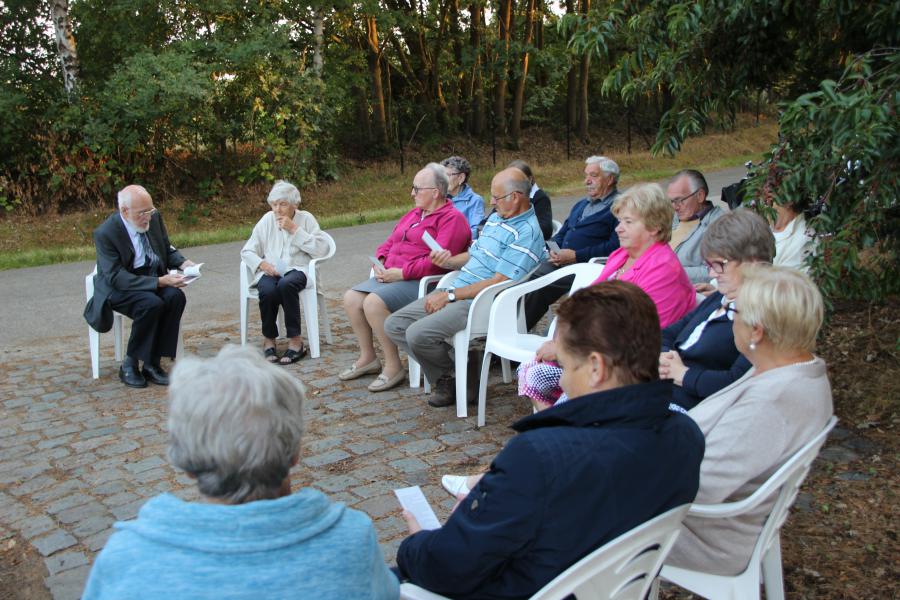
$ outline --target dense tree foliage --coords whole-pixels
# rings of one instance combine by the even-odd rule
[[[110,201],[112,191],[125,181],[140,180],[160,188],[206,197],[229,185],[287,177],[301,183],[335,175],[338,156],[373,156],[393,151],[399,143],[464,134],[518,145],[523,127],[538,124],[587,140],[592,122],[622,123],[652,137],[655,152],[677,153],[686,138],[714,127],[730,127],[738,110],[781,106],[782,143],[771,152],[770,163],[778,172],[779,199],[807,198],[827,207],[812,223],[827,236],[817,274],[828,287],[861,273],[857,289],[887,290],[895,248],[886,237],[897,193],[897,53],[900,3],[890,0],[567,0],[559,4],[543,0],[378,0],[296,3],[279,0],[8,0],[0,5],[0,207],[60,210]],[[848,160],[860,166],[853,174],[841,172]],[[841,177],[857,183],[834,184]]]

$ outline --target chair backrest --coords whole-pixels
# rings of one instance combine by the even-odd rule
[[[778,496],[764,524],[756,544],[749,564],[759,564],[761,557],[765,555],[777,537],[802,484],[829,433],[837,423],[837,418],[832,416],[820,433],[798,450],[750,496],[740,501],[713,505],[692,505],[689,515],[707,518],[720,518],[731,517],[746,513],[765,501],[777,492]]]
[[[531,600],[559,600],[573,593],[578,599],[643,600],[669,552],[679,532],[682,521],[688,510],[689,504],[672,509],[625,533],[594,551],[569,568],[541,589]]]
[[[556,235],[562,227],[562,223],[558,220],[552,219],[552,230],[551,237]]]

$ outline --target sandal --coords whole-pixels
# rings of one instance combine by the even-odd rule
[[[305,357],[308,351],[304,344],[299,350],[290,349],[290,347],[281,358],[278,364],[285,365],[292,364],[297,362],[304,357]]]
[[[279,362],[279,358],[275,347],[264,348],[264,356],[267,362],[275,364]]]

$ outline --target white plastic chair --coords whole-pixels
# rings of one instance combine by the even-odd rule
[[[643,600],[679,532],[680,525],[690,505],[684,505],[670,510],[623,534],[594,551],[567,569],[532,596],[530,600],[560,600],[572,594],[581,600]],[[410,600],[440,600],[445,598],[408,582],[400,587],[401,599]]]
[[[710,519],[735,517],[750,511],[775,494],[777,498],[755,545],[748,565],[742,573],[734,576],[724,576],[670,566],[663,567],[660,577],[703,597],[718,600],[758,600],[760,596],[760,579],[761,571],[767,600],[784,600],[780,531],[801,486],[829,433],[838,421],[833,415],[823,430],[799,450],[750,496],[740,501],[710,505],[692,505],[688,515]],[[651,598],[656,598],[656,585]]]
[[[499,293],[490,308],[489,320],[479,386],[478,413],[477,425],[480,427],[485,425],[486,389],[490,362],[493,354],[502,358],[503,382],[510,383],[512,379],[508,361],[522,362],[531,361],[540,345],[552,338],[553,325],[547,337],[527,333],[521,323],[519,307],[524,296],[550,284],[564,277],[575,275],[569,294],[592,283],[599,276],[603,269],[603,265],[594,263],[578,263],[560,268],[544,276],[532,281],[528,281]]]
[[[474,299],[470,307],[466,327],[446,340],[454,347],[457,417],[462,418],[467,417],[467,401],[466,396],[468,351],[471,340],[484,337],[487,333],[491,305],[498,294],[509,287],[518,284],[518,280],[507,280],[489,286],[480,291]],[[454,271],[443,276],[437,284],[438,288],[449,287],[452,281],[459,275],[460,271]],[[411,368],[410,373],[411,387],[418,387],[418,372],[414,380]],[[430,392],[430,383],[425,377],[424,392]],[[527,280],[528,275],[522,280]]]
[[[114,338],[115,360],[120,363],[124,357],[124,321],[125,315],[114,311],[113,325],[111,330]],[[89,348],[91,357],[92,379],[99,379],[99,359],[100,349],[99,340],[100,334],[89,325]],[[85,277],[86,302],[90,300],[94,293],[94,280],[97,270],[95,265],[94,270]],[[183,355],[183,335],[180,327],[179,327],[176,357]]]
[[[559,231],[562,227],[562,223],[559,221],[554,219],[550,222],[552,222],[552,230],[551,237],[555,236]]]
[[[333,340],[330,317],[317,273],[319,263],[333,257],[336,251],[336,245],[334,239],[328,234],[323,232],[329,244],[329,250],[325,256],[311,260],[305,271],[307,278],[306,288],[299,293],[311,358],[318,358],[320,354],[319,318],[320,313],[327,343],[333,344]],[[242,260],[240,266],[240,312],[241,344],[245,345],[247,340],[248,322],[248,316],[251,300],[258,300],[258,290],[249,286],[253,280],[254,274]],[[321,302],[317,297],[321,295]],[[282,318],[281,311],[278,318]]]

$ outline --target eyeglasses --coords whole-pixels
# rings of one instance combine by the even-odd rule
[[[725,270],[726,266],[730,261],[727,259],[723,259],[721,260],[708,260],[704,261],[708,268],[712,271],[717,274],[723,274]]]
[[[496,196],[492,195],[491,197],[494,202],[499,202],[507,198],[513,194],[517,193],[517,191],[513,191],[503,196]]]
[[[141,218],[153,216],[152,215],[157,212],[157,211],[156,207],[152,208],[141,211],[135,213],[137,217]]]
[[[740,311],[732,304],[730,304],[725,307],[725,313],[727,317],[733,320],[735,314],[740,314]]]
[[[447,177],[451,177],[459,175],[464,175],[464,173],[460,172],[456,171],[458,172],[446,172]]]
[[[702,190],[699,188],[692,193],[682,197],[670,200],[673,207],[677,207],[684,203],[688,199],[700,192]]]
[[[435,190],[439,188],[433,187],[420,187],[413,185],[411,189],[411,190],[413,194],[417,194],[422,191],[425,190]]]

